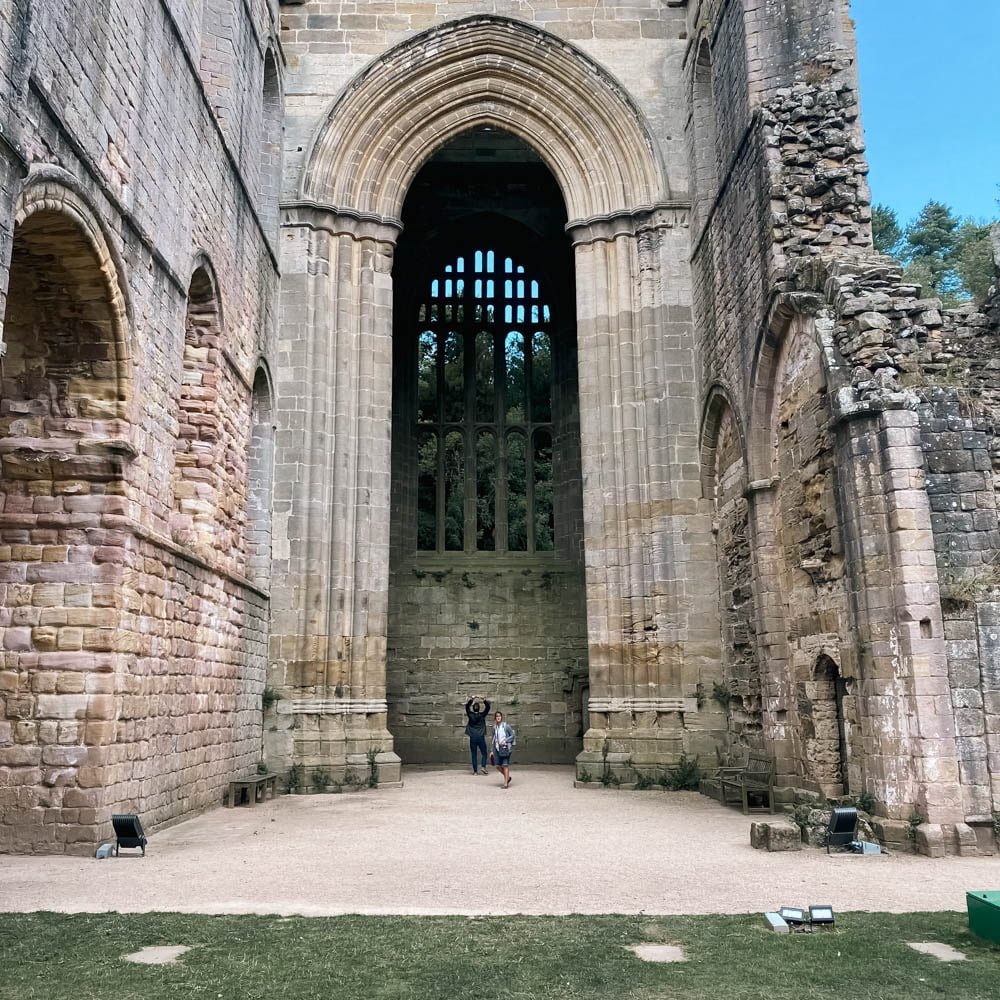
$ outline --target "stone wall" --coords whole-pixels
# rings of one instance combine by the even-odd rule
[[[221,801],[228,777],[249,770],[261,755],[261,712],[269,612],[266,592],[248,583],[245,515],[252,383],[259,360],[270,355],[276,270],[272,237],[259,226],[259,174],[227,138],[215,117],[199,72],[200,6],[163,0],[150,5],[45,2],[4,6],[0,23],[0,298],[8,357],[0,409],[3,507],[1,517],[3,662],[0,668],[0,850],[87,851],[110,832],[110,813],[137,809],[151,828]],[[211,455],[218,484],[211,544],[199,550],[171,537],[172,475],[178,440],[186,305],[196,262],[211,261],[220,324],[213,350],[218,382],[202,402],[222,428]],[[248,126],[263,79],[264,50],[251,45],[241,51],[230,86],[246,96]],[[243,36],[270,45],[276,11],[255,3]],[[60,319],[50,304],[77,303]],[[51,291],[33,299],[39,280]]]
[[[955,712],[957,758],[966,820],[976,828],[982,842],[1000,807],[1000,684],[997,635],[1000,587],[1000,524],[997,507],[998,408],[995,372],[1000,330],[995,295],[979,309],[972,305],[944,312],[933,299],[904,318],[892,313],[897,341],[907,352],[904,381],[917,391],[937,565],[940,576],[951,701]]]
[[[548,0],[543,5],[529,0],[463,0],[444,3],[424,0],[391,0],[376,7],[347,0],[337,0],[318,7],[314,2],[282,6],[282,42],[288,61],[287,95],[285,197],[295,197],[315,133],[333,103],[361,70],[393,47],[427,30],[474,15],[493,15],[535,26],[579,48],[609,70],[647,118],[659,144],[673,190],[686,191],[687,157],[683,144],[685,105],[679,67],[685,48],[685,18],[682,6],[657,0],[611,0],[598,4],[567,0]]]
[[[466,761],[468,752],[463,705],[470,697],[485,695],[518,732],[518,761],[571,763],[581,748],[588,677],[584,587],[581,569],[535,562],[530,566],[505,565],[484,569],[423,565],[400,570],[391,578],[390,622],[398,623],[398,630],[390,630],[387,684],[389,723],[398,753],[407,761]]]

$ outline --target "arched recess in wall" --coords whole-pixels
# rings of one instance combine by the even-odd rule
[[[301,197],[378,219],[398,220],[410,182],[431,154],[451,138],[475,128],[503,128],[537,151],[559,182],[571,222],[655,207],[668,196],[665,174],[647,125],[621,85],[585,54],[542,30],[499,17],[476,16],[427,31],[395,47],[356,77],[331,112],[313,144],[301,186]]]
[[[847,684],[835,660],[824,652],[815,657],[809,676],[799,682],[797,694],[799,703],[807,774],[827,798],[849,794],[848,759],[850,739],[847,707],[850,700]]]
[[[218,547],[216,534],[217,504],[220,481],[219,442],[220,438],[219,403],[223,318],[214,271],[208,259],[201,255],[192,274],[185,310],[183,359],[178,398],[178,435],[173,476],[173,510],[171,518],[171,534],[175,541],[204,551]]]
[[[781,625],[774,614],[766,642],[774,652],[768,666],[785,687],[789,728],[786,734],[797,774],[812,778],[809,756],[812,723],[804,686],[812,683],[816,647],[838,650],[854,643],[853,619],[849,599],[837,494],[835,432],[830,420],[829,381],[813,318],[781,306],[761,344],[754,369],[752,410],[754,426],[751,442],[750,464],[752,480],[773,484],[762,507],[760,530],[774,541],[766,559],[770,572],[765,586],[781,594]],[[780,664],[779,650],[787,659]]]
[[[60,347],[78,355],[78,364],[70,366],[80,379],[62,378],[62,394],[72,408],[102,421],[127,421],[132,393],[132,360],[129,311],[121,265],[94,214],[69,177],[61,179],[62,170],[46,169],[35,175],[18,200],[15,210],[11,271],[3,330],[6,344],[13,342],[7,325],[26,313],[11,306],[10,295],[24,295],[24,279],[45,289],[49,301],[24,302],[38,319],[37,335],[55,337],[60,325],[65,330],[58,343],[51,342],[50,356],[60,355]],[[101,426],[107,437],[115,437],[127,431],[123,423]],[[10,345],[5,360],[5,378],[14,362]],[[95,383],[83,394],[84,377],[92,375]]]
[[[278,65],[273,49],[269,49],[265,56],[262,95],[260,186],[260,209],[264,231],[272,238],[276,237],[278,222],[278,208],[282,170],[284,104]]]
[[[251,419],[251,430],[249,446],[246,532],[247,577],[259,587],[269,589],[271,560],[274,442],[273,404],[270,379],[264,364],[257,368],[253,384]]]
[[[712,501],[722,632],[722,658],[719,675],[704,692],[706,703],[725,712],[730,742],[741,746],[759,747],[762,732],[760,667],[757,661],[753,591],[753,568],[748,517],[746,452],[743,432],[728,392],[717,384],[709,391],[702,428],[702,477],[704,496]]]
[[[45,811],[44,837],[57,839],[70,828],[59,811],[77,791],[77,771],[82,762],[95,769],[102,761],[94,747],[114,741],[114,724],[91,719],[91,691],[110,691],[90,685],[99,675],[109,679],[118,663],[115,628],[78,627],[108,622],[109,610],[95,592],[103,585],[120,583],[128,555],[119,532],[108,530],[103,517],[128,513],[127,465],[133,456],[128,419],[131,387],[128,312],[119,269],[94,213],[76,192],[52,181],[33,181],[17,201],[3,330],[6,353],[0,365],[0,539],[3,548],[4,616],[0,638],[5,654],[6,699],[0,702],[0,720],[18,725],[18,751],[0,760],[0,784],[20,789],[10,809],[22,811],[22,828],[10,824],[0,831],[0,851],[8,850]],[[47,743],[59,743],[58,762],[38,749],[47,729]],[[45,604],[49,627],[39,629],[38,606]],[[46,672],[46,687],[35,684],[40,671]],[[71,824],[94,822],[75,816]]]
[[[691,86],[690,112],[687,125],[692,194],[692,231],[696,239],[706,221],[717,189],[719,176],[717,158],[715,98],[711,51],[708,39],[703,37],[697,47],[692,73]]]

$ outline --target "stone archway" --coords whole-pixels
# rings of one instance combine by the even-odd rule
[[[719,580],[719,602],[722,633],[722,653],[717,673],[706,672],[701,695],[707,708],[720,713],[727,744],[758,749],[761,739],[761,672],[756,649],[756,619],[753,589],[753,561],[750,535],[745,436],[729,391],[717,384],[709,393],[702,425],[702,460],[703,494],[713,502],[713,519]]]
[[[565,207],[554,179],[535,152],[506,132],[491,128],[465,133],[441,148],[421,169],[410,188],[394,261],[393,484],[387,672],[389,723],[397,750],[406,761],[461,761],[469,754],[456,735],[464,726],[463,706],[469,697],[486,696],[517,728],[521,762],[572,763],[582,746],[582,695],[587,676],[587,659],[576,328],[571,245],[565,233]]]
[[[72,189],[41,178],[22,194],[16,215],[3,330],[6,351],[0,388],[0,539],[5,549],[2,578],[7,582],[3,634],[7,676],[0,730],[9,746],[0,769],[0,786],[12,793],[3,803],[7,821],[0,826],[0,851],[88,851],[107,815],[104,768],[116,736],[114,695],[121,662],[118,639],[121,611],[107,599],[107,587],[123,583],[126,541],[108,526],[127,512],[127,465],[134,455],[127,416],[131,378],[126,305],[110,248],[90,209]]]
[[[660,275],[681,273],[687,257],[688,202],[673,200],[647,127],[627,94],[601,67],[575,48],[533,27],[496,17],[475,17],[426,32],[393,49],[358,76],[339,99],[313,144],[297,202],[284,206],[286,265],[283,292],[286,309],[307,316],[296,330],[307,362],[308,382],[288,389],[306,398],[307,448],[286,448],[277,461],[300,471],[301,536],[293,542],[285,583],[289,610],[276,643],[286,651],[281,666],[287,681],[280,710],[301,718],[300,733],[288,746],[288,759],[305,760],[316,746],[321,760],[343,755],[348,767],[365,751],[392,746],[384,714],[388,567],[393,258],[403,200],[421,165],[453,137],[481,126],[505,130],[536,151],[553,172],[567,207],[576,281],[590,699],[585,753],[601,755],[612,739],[635,765],[670,759],[697,736],[685,731],[680,713],[696,711],[700,666],[718,652],[709,637],[717,628],[712,567],[697,560],[711,526],[700,493],[693,351],[689,308],[670,309],[668,302],[689,302],[687,286],[665,289]]]

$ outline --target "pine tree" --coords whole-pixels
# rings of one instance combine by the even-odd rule
[[[896,212],[888,206],[876,203],[873,207],[872,216],[872,227],[874,247],[879,253],[898,258],[903,237],[903,232],[899,224]]]

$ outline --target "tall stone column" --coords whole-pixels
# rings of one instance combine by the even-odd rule
[[[589,725],[577,771],[594,774],[607,766],[621,776],[674,761],[681,752],[708,751],[715,737],[701,736],[697,719],[701,668],[720,657],[710,512],[701,494],[687,246],[687,207],[666,207],[571,228],[576,248],[577,308],[590,682]]]
[[[277,381],[275,480],[276,484],[272,646],[272,684],[278,697],[274,719],[264,725],[272,754],[286,765],[302,765],[306,775],[324,770],[332,782],[367,777],[374,760],[380,783],[398,781],[399,764],[386,723],[385,683],[389,536],[392,288],[390,270],[397,227],[310,204],[285,209],[282,320]]]
[[[794,728],[788,721],[788,705],[794,693],[791,680],[784,592],[781,580],[782,558],[776,526],[778,522],[776,479],[771,478],[749,482],[746,492],[751,550],[753,554],[753,594],[756,613],[756,633],[757,655],[760,671],[763,735],[766,745],[776,761],[779,780],[784,773],[792,780],[796,775],[788,770],[796,756],[794,746]]]

